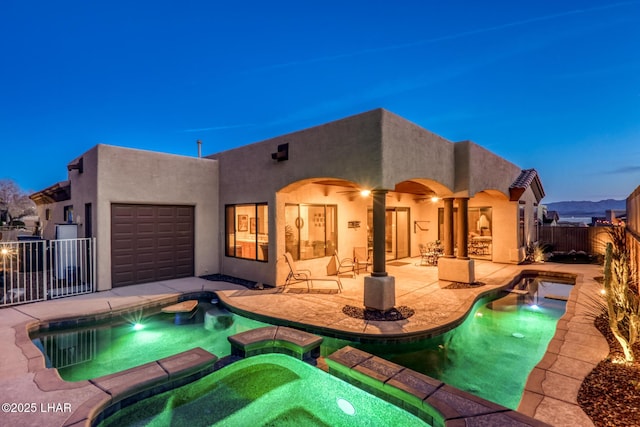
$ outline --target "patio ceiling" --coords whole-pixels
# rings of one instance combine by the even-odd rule
[[[412,194],[418,196],[430,196],[435,195],[435,191],[427,186],[414,181],[404,181],[395,185],[394,192]],[[363,189],[356,184],[350,181],[335,179],[324,179],[320,180],[314,181],[315,184],[341,187],[349,191],[357,192]]]

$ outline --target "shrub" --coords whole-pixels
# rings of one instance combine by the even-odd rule
[[[613,227],[610,231],[611,242],[606,244],[606,248],[603,281],[610,329],[623,350],[626,360],[630,362],[634,361],[634,354],[632,348],[639,338],[640,326],[640,296],[638,292],[637,281],[634,280],[630,264],[629,254],[626,244],[626,237],[624,227]]]
[[[536,243],[531,243],[527,245],[526,252],[526,261],[531,262],[545,262],[545,252],[547,252],[547,246],[539,242],[534,242]]]

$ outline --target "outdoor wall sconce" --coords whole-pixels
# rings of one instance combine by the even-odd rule
[[[279,144],[277,148],[277,152],[271,154],[271,158],[279,162],[282,161],[288,160],[288,143],[284,143],[286,144]]]
[[[423,231],[427,231],[430,229],[428,228],[430,221],[418,220],[417,220],[415,221],[414,222],[414,232],[415,234],[418,230]]]
[[[80,174],[83,173],[83,158],[81,157],[76,163],[72,163],[67,166],[68,171],[77,170]]]

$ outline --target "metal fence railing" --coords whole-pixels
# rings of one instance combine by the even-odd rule
[[[74,295],[94,292],[96,279],[95,268],[95,237],[63,240],[31,240],[8,242],[0,242],[0,307]]]

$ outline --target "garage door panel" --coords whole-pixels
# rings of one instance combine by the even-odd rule
[[[138,234],[152,234],[155,232],[156,226],[155,228],[155,223],[137,223],[135,229]]]
[[[125,251],[132,251],[133,249],[132,242],[129,240],[125,240],[121,240],[113,241],[112,244],[112,251],[120,251],[118,252]]]
[[[171,223],[161,222],[157,224],[157,232],[162,233],[175,233],[176,228],[175,224]]]
[[[130,218],[134,216],[134,210],[132,206],[130,205],[112,205],[112,213],[117,216],[121,218],[130,217]]]
[[[156,213],[157,207],[153,205],[131,205],[134,211],[136,216],[139,218],[147,217],[147,218],[156,216]]]
[[[172,254],[158,254],[155,259],[156,259],[156,264],[159,266],[164,267],[168,265],[174,265],[176,257]]]
[[[176,232],[179,233],[189,233],[191,230],[191,225],[189,224],[185,224],[179,223],[177,224],[176,225]]]
[[[187,277],[191,277],[192,275],[191,270],[187,267],[183,268],[177,268],[175,274],[176,274],[176,278]]]
[[[112,204],[112,279],[114,287],[167,279],[194,276],[194,208],[190,206],[175,206]]]
[[[112,276],[112,281],[116,282],[120,284],[119,286],[123,286],[132,285],[136,283],[137,283],[131,273],[126,273],[128,274],[116,274],[113,278]]]
[[[134,225],[130,223],[119,223],[117,224],[113,224],[112,227],[112,233],[115,234],[131,234],[134,230]]]
[[[152,281],[156,281],[157,279],[156,280],[155,270],[151,269],[147,270],[139,270],[136,272],[135,279],[135,283],[147,283]]]
[[[156,261],[156,255],[152,253],[140,253],[135,256],[135,263],[139,266],[145,264],[149,265],[153,265]]]
[[[163,235],[159,235],[156,240],[158,248],[161,250],[169,249],[171,250],[174,248],[175,244],[175,238],[174,236],[170,237],[166,237]]]
[[[175,243],[176,250],[180,250],[189,249],[193,246],[192,241],[188,240],[190,239],[185,239],[177,238],[176,241],[176,245]]]
[[[134,264],[130,262],[131,258],[129,257],[114,257],[114,262],[117,263],[123,267],[123,272],[126,272],[126,270],[132,269],[132,268]]]

